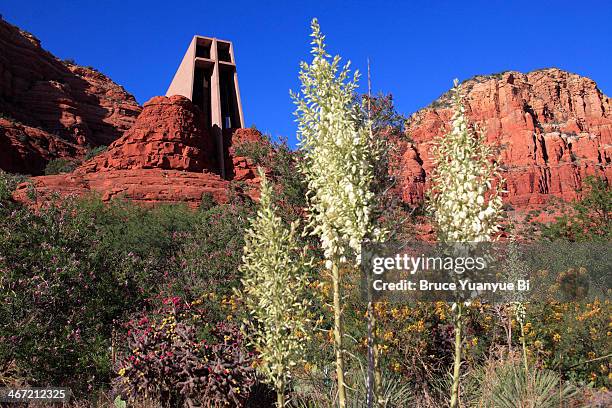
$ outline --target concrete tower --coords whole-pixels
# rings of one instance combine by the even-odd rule
[[[216,139],[219,166],[222,177],[225,177],[223,130],[244,127],[244,120],[240,97],[233,47],[231,42],[208,37],[194,36],[167,91],[165,96],[184,95],[203,110],[207,125]]]

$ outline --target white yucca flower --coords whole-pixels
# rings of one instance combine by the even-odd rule
[[[477,242],[490,241],[492,236],[498,231],[500,218],[502,213],[502,200],[499,194],[499,188],[493,189],[491,182],[495,179],[499,179],[498,166],[492,159],[492,149],[485,144],[484,135],[471,130],[465,114],[465,109],[460,96],[461,87],[455,82],[453,97],[455,108],[451,131],[438,140],[433,150],[435,169],[432,175],[432,184],[429,208],[433,213],[439,239],[444,242]]]
[[[277,392],[279,406],[284,406],[284,395],[287,385],[291,378],[291,368],[303,361],[305,346],[309,339],[308,320],[309,301],[307,272],[312,262],[307,258],[305,249],[299,247],[297,237],[297,223],[293,223],[288,228],[276,213],[276,209],[272,202],[273,191],[263,171],[259,169],[261,180],[261,197],[257,215],[252,219],[250,228],[246,231],[243,261],[241,268],[243,289],[238,293],[244,300],[251,318],[247,323],[252,344],[260,356],[259,372],[273,385]]]
[[[340,69],[338,56],[331,58],[325,48],[324,37],[315,18],[312,23],[312,64],[301,63],[300,78],[302,85],[299,95],[291,94],[297,106],[298,134],[301,149],[306,153],[301,169],[308,182],[310,213],[309,225],[320,238],[326,259],[353,257],[359,265],[362,240],[374,235],[371,210],[374,204],[374,196],[370,189],[374,179],[373,164],[377,158],[377,151],[360,108],[353,103],[359,75],[356,70],[350,80],[349,62]],[[327,262],[326,266],[331,269],[331,262]]]

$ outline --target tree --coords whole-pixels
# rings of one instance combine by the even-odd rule
[[[302,62],[299,77],[301,81],[300,95],[291,93],[297,107],[296,114],[298,121],[298,137],[304,156],[300,169],[308,183],[309,225],[312,234],[319,236],[325,259],[325,266],[331,276],[333,292],[334,328],[334,342],[336,358],[336,371],[338,386],[338,401],[341,408],[346,407],[346,393],[344,375],[344,355],[342,314],[341,265],[359,265],[361,258],[361,244],[364,239],[378,236],[378,231],[374,230],[372,210],[375,197],[370,188],[373,180],[373,163],[376,159],[376,150],[369,129],[363,116],[363,109],[354,102],[359,75],[356,71],[350,79],[350,62],[340,68],[340,56],[330,57],[326,49],[317,19],[312,19],[312,63]]]
[[[276,208],[272,201],[273,191],[263,171],[259,167],[259,174],[261,178],[261,197],[258,211],[245,235],[244,255],[241,270],[244,274],[242,294],[252,319],[247,323],[252,334],[251,343],[259,354],[261,361],[257,368],[274,387],[277,393],[277,403],[279,408],[285,406],[285,393],[286,387],[291,378],[291,369],[303,360],[305,342],[308,341],[308,323],[307,314],[310,303],[307,294],[307,269],[310,263],[307,259],[305,250],[300,250],[297,238],[297,222],[292,223],[288,229],[276,212]]]
[[[461,96],[461,88],[456,79],[453,95],[455,109],[450,132],[440,138],[434,147],[433,154],[436,167],[432,175],[429,209],[433,212],[438,238],[441,242],[452,243],[465,243],[490,241],[493,234],[498,231],[498,222],[502,212],[502,201],[497,188],[492,188],[492,180],[498,176],[498,168],[496,163],[492,161],[492,151],[485,143],[482,133],[478,134],[469,126]],[[454,312],[455,346],[450,408],[458,407],[458,399],[461,356],[463,317],[463,302],[456,302],[453,306]]]
[[[612,191],[605,179],[592,176],[588,176],[584,179],[581,199],[574,202],[571,209],[560,216],[552,223],[544,226],[542,232],[543,236],[551,240],[560,239],[579,242],[588,241],[609,241],[612,236]]]

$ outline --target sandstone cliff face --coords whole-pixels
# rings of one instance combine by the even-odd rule
[[[86,153],[86,148],[68,142],[58,137],[54,137],[45,131],[10,120],[0,118],[0,169],[9,172],[31,174],[39,174],[45,167],[49,157],[78,157]]]
[[[237,154],[236,147],[243,143],[262,142],[261,133],[252,129],[225,130],[223,150],[226,180],[220,177],[216,140],[204,129],[201,112],[184,97],[155,97],[141,108],[125,90],[95,70],[60,61],[42,48],[36,38],[0,19],[0,170],[40,175],[49,160],[56,157],[81,158],[91,146],[111,144],[106,152],[83,164],[73,174],[33,178],[41,203],[53,191],[65,195],[98,192],[105,201],[121,195],[147,205],[163,202],[186,202],[194,206],[200,202],[203,193],[210,193],[218,201],[226,200],[231,180],[242,183],[250,195],[256,198],[258,181],[254,162]],[[508,192],[506,201],[515,206],[524,207],[541,204],[553,196],[572,200],[586,175],[596,174],[612,182],[612,104],[592,80],[556,69],[546,69],[525,74],[511,72],[490,76],[479,76],[463,83],[466,108],[471,121],[486,130],[486,141],[499,150]],[[430,106],[412,115],[405,128],[412,142],[395,137],[396,155],[390,159],[399,181],[397,192],[407,204],[418,204],[423,200],[432,167],[430,152],[433,140],[448,130],[452,112],[449,95],[444,95]],[[22,185],[15,194],[16,199],[27,201],[27,186]]]
[[[12,150],[10,163],[0,158],[0,168],[8,171],[41,174],[45,165],[51,158],[82,156],[90,146],[108,145],[122,135],[134,122],[141,109],[133,97],[121,87],[99,72],[59,60],[41,47],[40,42],[35,37],[0,19],[0,115],[9,121],[11,125],[0,124],[0,144]],[[37,136],[29,140],[32,133],[29,129],[38,129]],[[21,132],[16,136],[15,126]]]
[[[62,196],[79,196],[89,193],[96,193],[105,201],[115,198],[125,198],[144,205],[153,205],[161,203],[186,203],[195,208],[201,203],[203,194],[210,194],[217,203],[227,201],[230,183],[219,176],[213,157],[216,150],[210,136],[204,131],[202,113],[188,99],[181,96],[156,97],[145,103],[143,111],[131,129],[109,146],[108,150],[84,163],[72,173],[52,176],[33,177],[31,181],[36,189],[38,195],[36,204],[42,204],[56,193]],[[13,197],[18,201],[30,202],[28,182],[18,187]]]
[[[506,201],[515,206],[526,206],[543,203],[553,195],[567,200],[575,198],[584,178],[589,175],[598,175],[612,182],[612,103],[590,79],[556,69],[544,69],[525,74],[514,72],[470,79],[463,84],[466,108],[470,120],[486,131],[486,141],[499,150],[508,192]],[[431,150],[433,140],[448,131],[452,112],[449,95],[445,94],[430,106],[413,114],[406,125],[406,133],[415,143],[402,142],[400,146],[401,164],[396,172],[402,188],[402,197],[405,202],[415,204],[421,201],[432,169]]]

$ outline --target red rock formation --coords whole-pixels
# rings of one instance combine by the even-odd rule
[[[215,174],[188,172],[173,170],[147,169],[135,169],[133,170],[115,170],[96,173],[77,173],[35,177],[31,179],[36,191],[37,197],[34,203],[28,193],[29,189],[27,182],[19,186],[13,196],[15,200],[34,205],[44,205],[54,194],[59,194],[63,197],[74,196],[80,196],[92,193],[98,194],[104,202],[116,198],[125,198],[142,205],[149,206],[162,203],[168,204],[179,203],[185,203],[194,208],[200,204],[204,194],[210,194],[216,202],[226,202],[228,197],[229,183]]]
[[[59,60],[40,46],[40,40],[0,19],[0,114],[23,127],[36,128],[47,135],[38,134],[37,141],[46,140],[48,145],[37,143],[38,148],[25,149],[10,136],[15,130],[7,130],[6,126],[0,127],[0,143],[19,153],[12,157],[11,164],[0,159],[0,168],[11,171],[41,174],[48,159],[82,154],[91,146],[106,145],[120,137],[134,122],[141,109],[133,97],[121,87],[99,72]],[[30,132],[24,132],[22,138],[29,137]],[[71,144],[71,148],[59,148]]]
[[[226,162],[232,166],[226,169],[231,178],[236,181],[245,181],[257,184],[259,183],[259,178],[257,174],[257,167],[250,158],[242,156],[236,155],[236,147],[244,144],[265,143],[261,133],[258,130],[249,128],[235,129],[229,138],[229,144],[228,155],[226,158]]]
[[[211,155],[215,150],[208,135],[203,129],[202,113],[188,99],[181,96],[171,97],[155,97],[145,104],[143,111],[132,128],[110,146],[108,150],[83,164],[71,174],[35,177],[31,179],[38,195],[36,204],[42,204],[57,192],[60,196],[83,195],[92,192],[99,194],[104,202],[120,196],[145,205],[183,202],[195,207],[200,204],[203,194],[211,194],[217,202],[224,202],[228,197],[229,183],[214,172]],[[29,202],[28,184],[24,183],[15,191],[14,198],[22,202]]]
[[[88,128],[90,144],[101,145],[108,145],[119,137],[134,124],[142,109],[133,96],[122,87],[100,72],[90,67],[84,67],[64,62],[67,67],[74,75],[68,77],[66,81],[76,94],[75,98],[79,105],[79,112]]]
[[[486,140],[492,145],[499,147],[508,191],[507,202],[519,207],[542,203],[552,196],[573,200],[585,176],[596,174],[612,182],[612,103],[590,79],[556,69],[545,69],[526,74],[511,72],[490,76],[479,76],[467,81],[463,85],[467,113],[471,120],[486,130]],[[432,165],[430,151],[433,140],[448,130],[452,114],[449,95],[445,94],[431,105],[411,116],[406,127],[406,134],[414,140],[414,144],[402,146],[402,164],[397,171],[403,190],[404,202],[415,204],[422,200]]]
[[[215,170],[214,159],[214,143],[204,128],[202,115],[189,99],[177,95],[169,98],[165,97],[156,97],[145,103],[144,108],[133,127],[120,138],[110,145],[107,151],[94,158],[81,166],[77,171],[89,173],[99,171],[145,169],[156,168],[198,172]]]
[[[83,155],[87,151],[84,147],[69,143],[58,137],[54,137],[45,131],[5,119],[0,119],[0,169],[10,172],[34,174],[40,173],[41,169],[44,169],[49,157],[78,157]]]

